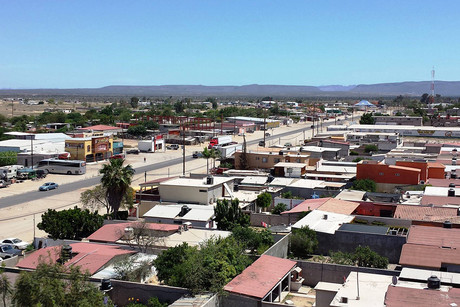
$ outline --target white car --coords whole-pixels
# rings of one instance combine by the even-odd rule
[[[25,250],[29,244],[17,238],[8,238],[1,241],[0,240],[0,244],[9,244],[16,248],[16,249]]]

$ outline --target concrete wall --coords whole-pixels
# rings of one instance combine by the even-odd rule
[[[313,287],[320,281],[326,282],[337,283],[342,284],[351,271],[356,271],[368,273],[379,274],[394,276],[399,276],[400,272],[398,271],[377,269],[371,268],[366,268],[333,264],[312,262],[308,261],[299,260],[297,263],[298,267],[302,268],[302,277],[306,280],[304,280],[303,284]]]
[[[160,196],[162,201],[177,202],[190,203],[209,204],[209,200],[213,198],[218,198],[223,196],[223,185],[218,185],[214,187],[208,186],[199,187],[187,186],[181,186],[180,188],[176,186],[160,185],[159,190]],[[231,189],[232,187],[231,181],[228,184]]]
[[[261,300],[254,299],[249,297],[239,295],[228,292],[220,296],[220,302],[219,306],[222,307],[236,307],[234,306],[243,307],[260,307],[261,305]]]
[[[401,236],[385,235],[366,233],[342,231],[336,231],[335,234],[329,234],[317,232],[318,243],[318,247],[315,253],[317,254],[328,255],[330,251],[353,252],[359,245],[364,246],[368,246],[380,255],[388,258],[390,263],[399,263],[402,246],[406,243],[406,236]]]
[[[275,205],[282,203],[286,205],[288,210],[292,209],[293,208],[304,201],[303,199],[288,199],[279,197],[275,197],[273,203]]]
[[[166,302],[169,304],[185,295],[189,295],[190,293],[189,289],[161,285],[143,284],[132,282],[116,280],[111,280],[111,282],[113,289],[108,293],[115,305],[124,306],[128,304],[128,298],[132,298],[139,299],[140,303],[146,304],[149,298],[156,297],[162,302]]]
[[[284,236],[268,249],[263,255],[268,255],[281,258],[287,258],[288,252],[289,242],[289,238],[290,234]]]
[[[216,294],[212,296],[205,304],[201,305],[201,307],[218,307],[219,305],[219,296],[220,295]]]
[[[362,220],[366,220],[370,224],[375,221],[378,222],[382,222],[389,226],[393,226],[404,227],[408,228],[412,225],[412,221],[403,219],[391,218],[384,217],[372,216],[356,215],[356,219]],[[442,225],[442,223],[439,224]]]
[[[261,226],[263,221],[264,222],[268,225],[274,226],[275,225],[289,225],[290,222],[289,215],[278,215],[259,213],[255,213],[251,212],[250,219],[251,226]]]

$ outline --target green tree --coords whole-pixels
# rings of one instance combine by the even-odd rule
[[[291,255],[296,258],[306,258],[314,252],[318,245],[318,242],[315,231],[310,229],[307,225],[299,229],[293,229],[292,234],[291,232],[290,238],[289,247]]]
[[[377,188],[376,187],[376,182],[370,179],[360,179],[354,181],[352,186],[351,189],[370,192],[375,192]]]
[[[15,283],[13,295],[13,301],[16,307],[29,307],[34,306],[39,307],[52,307],[56,306],[69,307],[73,306],[90,307],[114,306],[109,298],[105,298],[103,292],[99,291],[96,286],[89,282],[89,274],[82,274],[78,266],[67,266],[60,264],[54,264],[42,262],[37,265],[36,270],[31,272],[21,272]]]
[[[174,105],[174,109],[177,115],[178,114],[183,113],[185,109],[184,103],[181,101],[177,101]]]
[[[227,199],[218,200],[216,206],[214,210],[215,217],[215,221],[218,229],[223,230],[230,230],[237,225],[244,226],[249,225],[249,218],[247,215],[243,214],[241,209],[239,206],[239,199],[234,199],[229,203]]]
[[[207,162],[207,174],[209,174],[209,158],[213,158],[211,157],[215,156],[215,150],[213,148],[209,149],[206,147],[203,148],[202,154],[203,158],[205,158]]]
[[[59,211],[52,209],[48,209],[48,211],[42,214],[42,221],[36,226],[41,230],[45,231],[52,239],[61,239],[80,240],[90,235],[103,225],[103,217],[96,212],[92,213],[88,210],[82,210],[76,206],[72,209],[70,209]]]
[[[271,232],[266,229],[261,231],[255,230],[249,227],[235,226],[232,230],[232,236],[245,247],[246,250],[250,250],[252,254],[261,254],[267,250],[274,242]]]
[[[270,193],[267,192],[263,192],[257,196],[256,203],[257,206],[261,208],[267,208],[271,205],[272,201],[272,197]]]
[[[353,259],[359,267],[368,267],[381,268],[386,269],[388,265],[388,258],[379,255],[374,251],[371,250],[369,246],[358,246],[355,250],[355,252],[353,256]]]
[[[13,288],[12,285],[10,281],[4,272],[4,268],[0,268],[0,294],[2,298],[3,305],[4,307],[8,306],[7,303],[7,299],[11,296],[13,292]]]
[[[372,113],[366,113],[362,115],[360,120],[359,123],[362,124],[366,124],[371,125],[375,124],[375,119],[372,115]]]
[[[185,242],[181,245],[168,249],[158,256],[154,261],[154,265],[157,270],[158,279],[171,286],[184,287],[190,289],[192,293],[213,292],[217,292],[221,291],[223,286],[229,282],[234,277],[242,272],[251,262],[250,258],[244,254],[244,245],[240,244],[234,237],[230,237],[223,239],[211,239],[207,241],[198,248],[188,246]]]
[[[139,125],[131,126],[129,127],[127,131],[128,134],[135,136],[146,136],[147,134],[147,130],[145,126],[141,124],[137,124]]]
[[[131,165],[123,166],[124,159],[111,159],[109,164],[105,164],[99,172],[103,175],[101,179],[102,186],[107,189],[107,198],[112,212],[115,214],[117,213],[119,209],[123,199],[129,190],[134,172],[134,170]]]
[[[378,146],[374,144],[367,144],[369,145],[365,145],[364,151],[367,153],[374,152],[372,153],[378,152]]]
[[[133,108],[137,108],[139,104],[139,98],[137,97],[131,97],[130,102],[131,107]]]
[[[17,164],[17,152],[10,151],[6,151],[4,152],[0,152],[0,166],[12,165]]]
[[[283,212],[287,210],[287,205],[283,203],[278,203],[274,208],[272,211],[272,214],[276,214],[279,215]]]

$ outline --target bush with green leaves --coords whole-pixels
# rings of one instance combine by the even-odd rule
[[[45,231],[51,239],[59,239],[80,240],[90,235],[103,226],[103,217],[96,211],[93,213],[87,209],[83,210],[75,206],[74,208],[65,210],[57,211],[53,209],[48,209],[48,211],[42,214],[42,221],[36,226],[41,230]]]
[[[330,252],[330,257],[332,262],[337,264],[350,265],[355,265],[361,267],[365,267],[386,269],[389,263],[388,258],[381,256],[370,248],[369,246],[358,246],[353,253],[347,253],[339,251],[337,252]]]
[[[367,144],[369,145],[365,145],[364,151],[367,153],[374,152],[372,153],[378,152],[378,146],[373,144]]]
[[[364,191],[369,192],[375,192],[377,188],[375,181],[374,181],[370,179],[360,179],[354,181],[352,186],[351,189],[356,190]]]
[[[371,125],[375,124],[375,119],[372,114],[373,113],[366,113],[361,116],[359,123],[362,125],[366,124]]]
[[[271,194],[267,192],[263,192],[257,196],[256,203],[257,206],[261,208],[266,208],[270,206],[272,202],[272,198]]]
[[[217,292],[222,291],[223,286],[240,273],[253,262],[248,256],[244,254],[245,247],[233,237],[229,237],[224,239],[217,239],[213,238],[200,245],[200,247],[191,247],[185,243],[169,249],[160,254],[154,261],[154,265],[157,270],[157,276],[159,280],[170,286],[183,287],[190,289],[192,293]]]
[[[3,151],[5,152],[0,152],[0,166],[12,165],[17,164],[17,152],[9,151]]]
[[[280,215],[283,212],[287,210],[287,205],[283,203],[278,203],[274,208],[271,213],[274,214]]]
[[[291,234],[289,238],[289,249],[291,257],[303,259],[308,257],[314,252],[318,245],[318,241],[317,239],[316,232],[308,227],[309,226],[305,226],[299,229],[293,229]]]
[[[60,264],[53,264],[50,262],[40,262],[34,271],[28,272],[21,272],[15,283],[12,298],[15,307],[44,306],[71,306],[100,307],[113,306],[111,300],[93,284],[89,280],[89,274],[82,273],[78,266],[67,266]]]
[[[242,226],[248,226],[250,223],[249,216],[243,213],[239,205],[239,201],[237,198],[230,201],[230,204],[227,199],[222,200],[218,200],[215,209],[214,208],[215,219],[214,219],[217,224],[217,228],[220,230],[230,230],[237,225]]]
[[[232,235],[236,240],[236,241],[240,243],[244,246],[246,250],[250,250],[252,254],[261,254],[267,250],[274,242],[271,232],[266,229],[259,231],[260,230],[255,230],[249,227],[245,227],[237,226],[232,229]]]

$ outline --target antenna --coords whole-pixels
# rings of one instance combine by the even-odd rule
[[[435,72],[434,65],[431,71],[431,94],[430,92],[432,99],[434,99],[435,95],[434,86]]]

